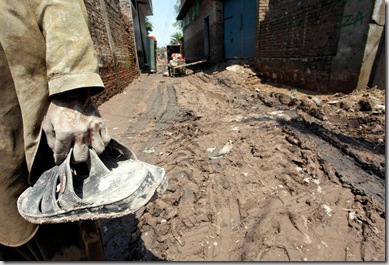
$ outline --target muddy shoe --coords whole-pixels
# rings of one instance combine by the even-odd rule
[[[17,205],[20,214],[28,221],[39,224],[48,223],[62,223],[88,219],[92,220],[104,218],[114,218],[126,215],[134,212],[163,193],[167,187],[167,181],[164,169],[138,160],[132,152],[113,138],[103,153],[99,157],[91,148],[89,160],[85,163],[74,165],[70,164],[72,149],[62,164],[54,167],[43,174],[34,185],[23,192],[18,199]]]

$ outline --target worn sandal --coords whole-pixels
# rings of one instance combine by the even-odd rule
[[[138,160],[133,153],[117,141],[112,139],[100,157],[91,148],[89,158],[86,163],[71,165],[72,149],[63,163],[44,172],[34,185],[25,190],[19,197],[17,203],[19,212],[26,220],[37,224],[70,222],[87,219],[92,220],[104,218],[114,218],[126,215],[134,212],[152,200],[163,194],[167,187],[167,179],[164,169]]]

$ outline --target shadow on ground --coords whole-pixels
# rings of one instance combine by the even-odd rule
[[[101,220],[100,221],[101,230],[106,261],[162,261],[164,260],[154,255],[151,251],[147,249],[141,237],[141,233],[137,226],[138,221],[134,213],[120,218]]]

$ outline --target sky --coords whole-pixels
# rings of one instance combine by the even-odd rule
[[[153,12],[153,16],[148,17],[153,26],[153,31],[150,32],[150,35],[155,36],[157,40],[157,46],[162,47],[168,45],[170,42],[170,36],[178,30],[172,25],[176,20],[176,16],[174,6],[177,0],[152,0]]]

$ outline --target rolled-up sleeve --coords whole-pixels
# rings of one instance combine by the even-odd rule
[[[104,85],[99,74],[98,63],[98,59],[93,44],[88,25],[88,19],[86,10],[82,0],[33,0],[34,4],[34,11],[39,26],[44,36],[46,44],[46,61],[49,95],[53,95],[59,93],[79,88],[88,87],[92,88],[92,95],[103,91]]]

